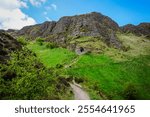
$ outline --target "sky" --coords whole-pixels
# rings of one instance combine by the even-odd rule
[[[132,24],[137,25],[142,22],[150,22],[150,0],[0,0],[0,29],[6,29],[4,30],[11,29],[20,29],[25,26],[30,25],[32,25],[45,22],[46,21],[58,21],[61,17],[66,16],[70,16],[88,13],[93,12],[99,12],[111,18],[115,21],[121,26],[128,24]]]

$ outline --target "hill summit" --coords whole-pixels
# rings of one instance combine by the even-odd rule
[[[45,41],[54,43],[62,47],[68,48],[71,50],[76,50],[81,47],[87,50],[98,51],[98,53],[101,49],[99,48],[103,48],[107,46],[122,49],[124,48],[122,44],[118,39],[116,35],[117,32],[124,33],[133,33],[138,36],[145,35],[143,36],[150,37],[150,24],[148,23],[142,23],[137,26],[136,26],[129,24],[122,27],[119,27],[117,23],[107,16],[104,15],[100,13],[94,12],[91,13],[86,14],[71,16],[67,16],[60,18],[57,22],[55,21],[47,21],[41,24],[38,24],[30,26],[23,27],[22,29],[17,31],[10,30],[6,31],[8,32],[14,36],[24,36],[30,40],[34,40],[38,37],[45,38]]]
[[[131,24],[126,25],[122,27],[121,27],[123,32],[133,33],[134,34],[138,36],[142,36],[143,35],[147,37],[148,38],[150,38],[150,23],[140,23],[140,24],[136,26]]]
[[[60,20],[56,22],[55,21],[49,22],[47,21],[41,24],[39,24],[31,26],[27,26],[23,28],[17,32],[17,35],[25,35],[29,37],[30,39],[34,39],[36,37],[42,37],[47,38],[47,41],[51,41],[56,43],[62,46],[68,46],[73,45],[69,42],[75,40],[81,37],[93,37],[98,38],[98,39],[103,41],[108,45],[112,45],[117,48],[121,48],[121,44],[120,43],[117,39],[115,35],[115,32],[120,30],[120,29],[117,23],[110,18],[101,14],[102,13],[91,12],[93,13],[84,14],[82,15],[68,16],[60,18]]]

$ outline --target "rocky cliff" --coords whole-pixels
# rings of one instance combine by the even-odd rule
[[[16,50],[21,48],[20,42],[19,44],[12,36],[11,36],[7,34],[3,31],[0,31],[0,63],[6,62],[4,61],[7,60],[9,57],[9,53]]]
[[[27,26],[23,28],[17,32],[17,35],[25,35],[29,37],[31,39],[35,39],[35,37],[44,37],[48,40],[46,41],[51,41],[63,46],[68,46],[69,41],[75,40],[76,39],[80,37],[87,37],[91,36],[92,37],[96,37],[100,40],[105,42],[106,44],[115,46],[116,48],[120,48],[121,46],[120,42],[118,41],[116,35],[115,37],[115,32],[120,30],[120,29],[117,23],[115,22],[110,18],[101,14],[101,13],[92,12],[92,13],[82,15],[78,15],[74,16],[63,17],[57,22],[51,21],[53,22],[44,22],[43,24],[39,24],[32,26]]]
[[[131,24],[126,25],[122,27],[121,26],[122,31],[128,33],[132,33],[138,36],[147,36],[145,37],[150,38],[150,23],[140,23],[140,24],[136,26]]]

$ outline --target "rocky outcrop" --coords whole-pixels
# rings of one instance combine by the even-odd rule
[[[52,30],[56,24],[56,22],[52,21],[54,22],[49,22],[47,21],[42,24],[38,24],[36,25],[23,27],[22,29],[17,32],[17,35],[21,36],[22,35],[27,36],[34,39],[34,38],[39,37],[44,37],[50,34],[51,34]]]
[[[121,46],[120,42],[118,41],[116,35],[115,37],[115,32],[120,30],[120,29],[117,23],[115,22],[110,18],[101,14],[101,13],[92,12],[92,13],[81,15],[71,16],[63,17],[57,22],[44,22],[43,24],[39,24],[32,26],[27,26],[23,28],[19,31],[18,30],[17,35],[25,35],[29,37],[31,39],[35,39],[35,37],[43,37],[47,38],[47,41],[51,41],[66,47],[66,46],[68,43],[68,38],[72,40],[76,38],[77,37],[81,37],[88,36],[97,37],[101,40],[108,44],[108,45],[112,45],[118,48],[122,47]]]
[[[94,12],[92,13],[81,15],[69,17],[62,17],[57,23],[53,30],[53,34],[63,33],[63,32],[67,33],[72,36],[79,36],[77,35],[84,36],[102,36],[107,35],[103,33],[107,33],[111,31],[108,30],[115,30],[113,31],[119,30],[119,27],[117,23],[116,23],[111,19],[110,18],[99,13]]]
[[[9,57],[8,53],[9,54],[11,52],[21,48],[20,42],[19,44],[12,36],[11,36],[7,34],[3,31],[0,31],[0,63],[4,63],[6,59],[7,60]]]
[[[147,36],[145,37],[150,38],[150,23],[140,23],[140,24],[136,26],[131,24],[126,25],[122,27],[121,26],[122,31],[128,33],[132,33],[138,36]]]
[[[94,12],[92,13],[81,15],[69,17],[64,17],[59,20],[56,25],[52,31],[53,33],[51,34],[56,35],[60,34],[60,36],[58,37],[56,36],[55,40],[62,41],[62,43],[64,43],[66,42],[65,38],[69,36],[70,37],[72,37],[72,39],[75,39],[75,37],[89,36],[98,37],[104,41],[109,44],[112,44],[116,46],[116,47],[120,47],[115,43],[111,43],[111,41],[117,41],[117,39],[115,38],[110,38],[110,34],[119,30],[119,27],[117,23],[116,23],[111,19],[110,18],[99,13]]]

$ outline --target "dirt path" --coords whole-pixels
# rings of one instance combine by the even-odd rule
[[[71,84],[70,82],[70,85],[73,91],[74,95],[74,99],[77,100],[90,100],[90,97],[88,95],[82,88],[75,84]]]
[[[73,79],[73,83],[70,83],[70,85],[74,94],[74,99],[77,100],[90,100],[90,98],[88,94],[87,95],[87,91],[86,93],[79,84],[77,84]],[[70,62],[70,64],[65,65],[64,68],[66,69],[70,67],[76,63],[77,63],[80,58],[79,56],[77,57]]]
[[[72,60],[70,64],[65,65],[64,68],[66,68],[66,69],[73,65],[73,64],[77,63],[77,62],[79,59],[79,57],[76,57],[76,58]]]

